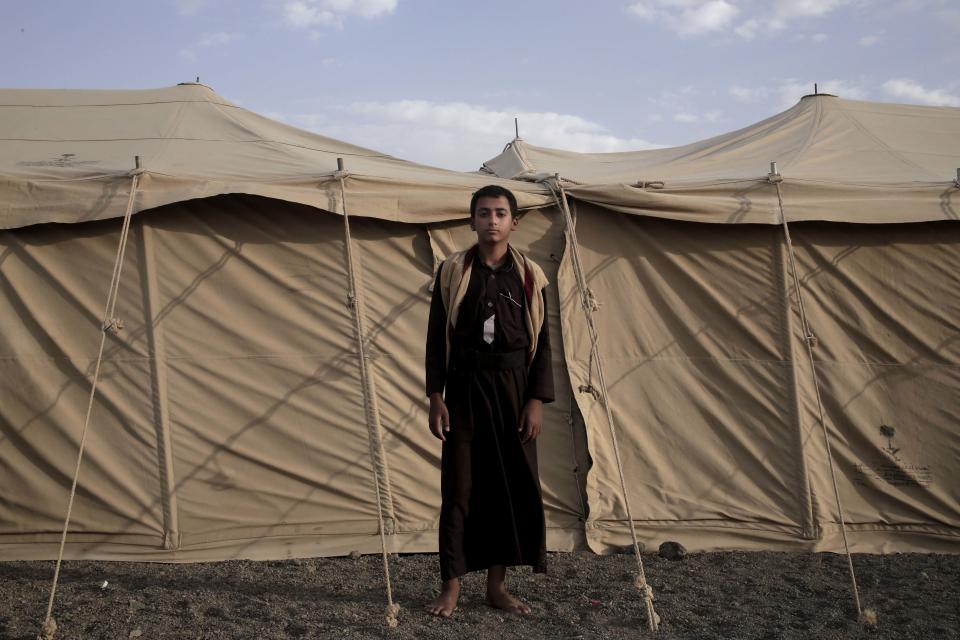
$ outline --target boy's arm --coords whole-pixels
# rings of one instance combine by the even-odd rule
[[[544,403],[554,402],[554,391],[552,361],[549,330],[546,287],[542,292],[544,303],[544,318],[537,345],[537,350],[529,370],[526,399],[538,399]]]
[[[446,374],[446,314],[440,289],[440,274],[439,269],[434,286],[428,323],[425,360],[426,380],[426,395],[430,399],[429,426],[434,436],[443,441],[450,428],[449,414],[443,400]]]

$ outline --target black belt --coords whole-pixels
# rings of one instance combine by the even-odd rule
[[[525,349],[506,352],[485,352],[472,349],[460,349],[454,352],[452,363],[454,367],[469,370],[504,370],[525,367],[527,359],[527,353]]]

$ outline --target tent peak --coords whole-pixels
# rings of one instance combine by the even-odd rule
[[[816,92],[818,93],[807,94],[801,97],[801,101],[808,98],[818,98],[825,97],[834,98],[838,98],[839,96],[835,94],[824,93],[822,92]]]
[[[215,93],[215,91],[210,85],[200,82],[199,76],[195,81],[190,81],[177,83],[177,86],[198,86],[203,87]]]

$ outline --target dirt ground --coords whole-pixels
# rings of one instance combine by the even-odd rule
[[[437,563],[435,555],[407,555],[391,557],[394,597],[402,608],[397,629],[386,628],[382,560],[377,556],[263,562],[241,561],[186,565],[90,562],[64,562],[54,614],[59,626],[56,638],[112,639],[199,638],[476,638],[501,640],[505,638],[649,638],[642,601],[633,585],[635,562],[632,555],[596,556],[588,553],[550,554],[548,575],[533,575],[527,570],[510,570],[511,587],[534,607],[531,616],[514,616],[488,608],[483,601],[483,575],[471,574],[464,581],[464,596],[452,619],[440,620],[423,613],[420,607],[437,592]],[[876,627],[866,627],[855,621],[845,557],[829,554],[727,552],[694,554],[675,562],[648,553],[643,556],[648,578],[655,591],[655,607],[663,620],[657,638],[960,638],[960,555],[909,554],[854,557],[863,603],[879,613]],[[53,568],[53,562],[0,562],[0,640],[35,640],[43,619]]]

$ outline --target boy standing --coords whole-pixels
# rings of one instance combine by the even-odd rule
[[[553,401],[553,381],[544,289],[548,283],[540,267],[507,243],[518,223],[516,197],[507,189],[492,184],[477,191],[471,201],[470,226],[477,234],[477,243],[470,249],[453,254],[441,264],[433,292],[426,345],[426,391],[431,403],[429,423],[432,434],[442,441],[441,486],[442,500],[439,537],[439,556],[442,585],[440,595],[425,608],[432,614],[448,618],[456,607],[460,590],[460,576],[470,571],[487,569],[486,604],[514,613],[528,613],[531,608],[508,592],[505,580],[507,566],[530,565],[535,572],[545,572],[545,524],[537,466],[536,439],[542,428],[542,403]]]

